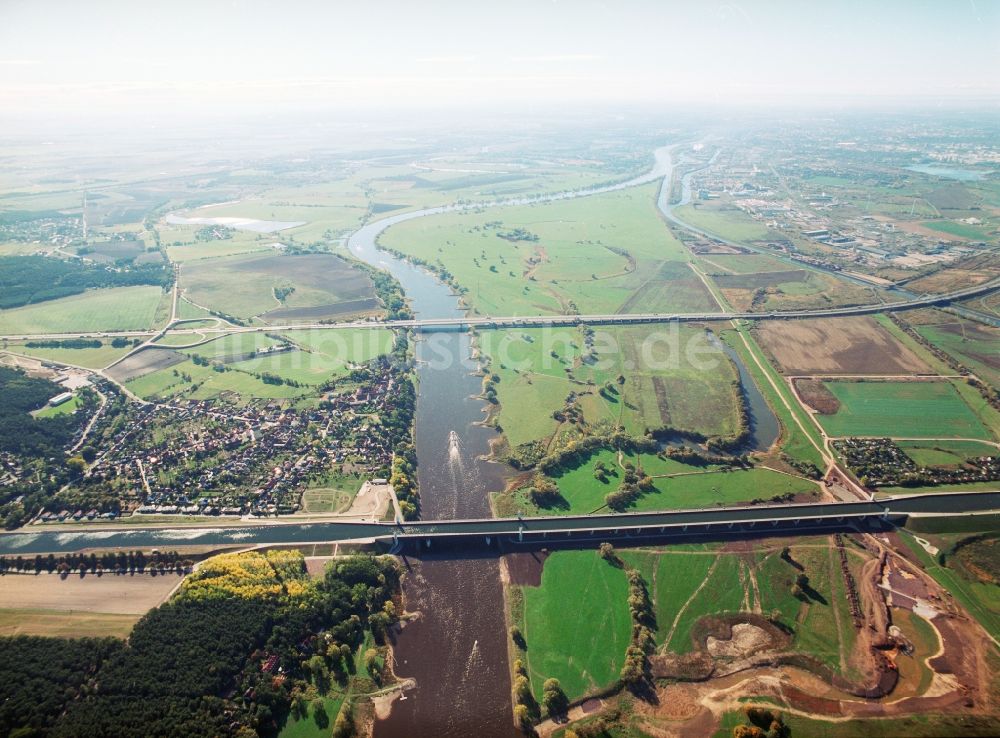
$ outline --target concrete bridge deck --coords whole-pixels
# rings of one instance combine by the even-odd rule
[[[808,534],[821,530],[859,525],[901,524],[908,516],[955,516],[1000,511],[1000,490],[985,492],[938,493],[902,496],[883,501],[871,501],[764,505],[657,512],[519,518],[393,522],[300,522],[287,518],[267,523],[233,523],[226,525],[218,521],[174,527],[93,525],[84,527],[40,526],[0,534],[0,554],[64,553],[97,548],[180,547],[187,545],[239,545],[252,546],[320,544],[350,541],[375,542],[394,548],[442,545],[472,551],[498,546],[539,546],[560,543],[652,537],[664,539],[698,536],[718,539],[732,536]]]
[[[138,338],[169,333],[173,335],[197,334],[201,336],[270,331],[323,330],[362,328],[398,328],[425,331],[459,330],[468,328],[555,327],[580,325],[651,324],[677,322],[717,322],[737,319],[754,320],[784,320],[865,315],[946,305],[958,301],[988,294],[1000,289],[1000,279],[941,295],[927,295],[911,300],[823,309],[756,313],[750,312],[642,313],[569,315],[503,316],[465,316],[453,318],[438,318],[380,321],[357,321],[338,323],[306,323],[257,327],[228,325],[212,328],[177,328],[173,326],[192,321],[178,321],[162,331],[125,331],[19,334],[0,335],[0,340],[32,340],[117,337]]]

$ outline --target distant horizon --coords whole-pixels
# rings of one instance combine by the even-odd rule
[[[289,113],[389,114],[498,108],[527,113],[559,106],[742,107],[939,107],[1000,105],[1000,3],[971,0],[967,3],[890,1],[873,6],[859,2],[804,5],[786,1],[698,4],[633,0],[615,4],[513,1],[499,9],[487,3],[439,1],[416,4],[385,0],[364,4],[238,0],[231,2],[180,1],[163,7],[110,0],[88,4],[7,0],[0,11],[0,124],[44,120],[47,116],[70,115],[84,123],[108,117],[138,121]]]

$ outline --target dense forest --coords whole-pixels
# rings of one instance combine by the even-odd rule
[[[76,697],[101,664],[113,653],[122,649],[123,643],[114,639],[64,639],[21,636],[0,639],[0,735],[25,737],[46,734],[69,702]]]
[[[380,639],[396,614],[391,601],[398,588],[398,572],[392,559],[357,556],[336,560],[319,581],[309,578],[299,551],[223,555],[210,560],[187,580],[172,600],[152,611],[137,623],[127,643],[17,637],[0,639],[0,734],[43,737],[198,736],[275,736],[300,696],[355,668],[352,660],[370,630]]]
[[[0,257],[0,309],[7,309],[83,293],[86,289],[143,285],[154,285],[165,287],[171,285],[172,271],[165,264],[125,265],[114,268],[75,260],[65,260],[33,255]]]
[[[43,407],[49,399],[64,391],[60,386],[45,379],[30,377],[16,369],[0,366],[0,451],[23,457],[48,457],[61,455],[64,448],[72,438],[78,420],[70,416],[37,419],[30,416],[29,412]]]

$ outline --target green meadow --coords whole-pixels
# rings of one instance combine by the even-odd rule
[[[464,299],[477,313],[488,315],[516,315],[658,311],[709,311],[718,309],[707,289],[689,265],[691,254],[666,230],[655,206],[656,185],[651,185],[579,199],[445,214],[403,222],[382,234],[381,244],[449,272],[466,293]]]
[[[983,326],[967,321],[957,320],[947,324],[914,326],[918,333],[933,344],[952,356],[986,381],[995,386],[1000,385],[1000,329]]]
[[[674,212],[683,221],[713,234],[735,241],[752,241],[766,239],[769,233],[767,227],[734,207],[725,207],[718,205],[692,204],[679,207]]]
[[[110,339],[104,339],[105,343],[99,348],[74,349],[70,348],[29,348],[23,345],[9,345],[10,350],[20,354],[36,357],[40,359],[79,366],[92,369],[100,369],[126,354],[133,347],[121,348],[115,348],[110,345]]]
[[[490,371],[501,378],[496,388],[500,408],[497,420],[512,445],[551,436],[561,424],[552,414],[564,408],[571,393],[587,424],[621,424],[629,434],[642,435],[646,430],[669,426],[714,435],[733,435],[739,423],[733,384],[737,379],[736,369],[721,350],[710,345],[702,329],[672,324],[661,327],[595,327],[592,349],[587,347],[584,333],[578,329],[520,329],[479,332],[478,347],[491,359]],[[626,377],[624,384],[616,382],[619,375]]]
[[[546,679],[556,677],[570,700],[611,685],[617,680],[631,633],[631,620],[627,603],[628,587],[624,572],[600,558],[596,551],[555,551],[545,561],[540,587],[523,587],[524,605],[524,620],[522,629],[527,645],[526,663],[536,699],[541,700],[541,686]]]
[[[967,224],[949,220],[937,220],[920,223],[923,227],[946,234],[957,236],[964,239],[977,240],[983,240],[987,239],[987,235],[983,230]]]
[[[121,331],[126,330],[147,330],[152,326],[158,305],[163,294],[162,288],[154,286],[133,286],[91,290],[81,294],[12,309],[0,310],[0,334]]]
[[[949,441],[936,440],[932,441],[898,441],[897,443],[914,462],[922,466],[959,466],[969,459],[989,455],[995,455],[997,451],[996,447],[988,444],[968,441]]]
[[[840,572],[831,538],[813,537],[790,541],[791,558],[802,566],[812,592],[802,600],[794,596],[792,588],[800,571],[779,556],[782,547],[775,542],[758,542],[751,553],[728,553],[716,547],[671,546],[620,552],[622,558],[644,574],[656,612],[657,626],[656,639],[661,651],[688,653],[696,648],[691,636],[694,626],[703,616],[727,612],[777,613],[780,621],[792,628],[793,634],[790,649],[813,656],[837,671],[842,669],[841,653],[849,654],[856,641],[841,576],[831,577],[831,571]],[[861,558],[852,554],[852,567],[860,564]]]
[[[820,487],[813,481],[761,467],[744,470],[728,470],[716,466],[698,467],[650,454],[623,454],[622,463],[631,463],[653,479],[653,487],[629,507],[629,511],[655,511],[733,505],[790,494],[818,494]],[[619,464],[617,452],[602,449],[580,466],[552,477],[566,503],[547,508],[538,508],[527,495],[527,487],[498,495],[496,499],[498,510],[508,515],[518,511],[528,515],[579,514],[606,512],[605,497],[621,485],[625,470]],[[603,482],[594,474],[597,464],[603,464],[607,472]]]
[[[617,551],[619,558],[643,574],[656,617],[654,636],[659,651],[686,654],[696,649],[692,636],[696,623],[705,616],[725,613],[752,612],[776,616],[792,633],[789,650],[812,656],[835,671],[854,677],[847,662],[856,641],[833,538],[811,537],[789,541],[791,558],[802,568],[797,568],[780,556],[783,541],[761,541],[744,553],[729,552],[715,544],[688,544]],[[519,586],[515,594],[514,621],[522,631],[527,647],[523,654],[536,698],[541,698],[541,686],[546,678],[557,677],[570,700],[574,700],[613,684],[618,677],[632,626],[627,605],[628,589],[624,570],[602,559],[596,551],[554,551],[545,558],[540,587]],[[801,599],[792,590],[800,571],[808,576],[808,590]],[[851,568],[858,570],[864,560],[860,553],[849,550]]]
[[[991,435],[977,415],[963,400],[951,382],[882,382],[826,381],[825,385],[841,404],[835,415],[816,415],[827,433],[833,436],[888,436],[942,438],[975,438],[990,439]]]

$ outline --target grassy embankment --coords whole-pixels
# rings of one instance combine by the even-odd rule
[[[721,338],[739,354],[761,392],[781,423],[782,431],[780,446],[782,451],[795,460],[809,462],[823,470],[824,466],[821,451],[824,447],[822,439],[808,413],[803,409],[783,378],[772,366],[745,326],[740,326],[733,330],[722,331]],[[740,339],[742,335],[747,343]]]
[[[899,533],[903,541],[920,562],[924,570],[929,574],[965,608],[983,627],[995,641],[1000,640],[1000,585],[971,581],[950,567],[941,564],[917,543],[909,531],[904,530]]]

